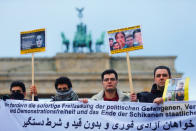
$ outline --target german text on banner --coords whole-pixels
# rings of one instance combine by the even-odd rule
[[[0,131],[66,131],[64,130],[73,131],[113,131],[111,130],[120,131],[134,130],[149,131],[155,130],[160,131],[166,130],[173,131],[182,131],[186,130],[191,131],[196,131],[196,101],[169,102],[164,103],[163,105],[159,105],[148,103],[121,102],[115,102],[91,101],[87,103],[77,102],[37,102],[29,101],[7,100],[6,101],[0,100]]]

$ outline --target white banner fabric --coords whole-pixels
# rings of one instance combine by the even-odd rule
[[[79,101],[71,102],[66,101],[64,102],[43,102],[29,101],[7,100],[6,101],[0,100],[0,131],[66,131],[64,130],[71,131],[77,130],[80,131],[109,131],[113,130],[118,131],[135,130],[150,131],[154,130],[161,131],[165,130],[176,131],[182,131],[186,130],[191,131],[196,131],[196,101],[176,102],[167,102],[161,105],[150,103],[121,102],[92,101],[90,101],[87,103],[77,102]]]

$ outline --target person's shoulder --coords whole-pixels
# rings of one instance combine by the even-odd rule
[[[93,100],[102,100],[103,98],[103,90],[98,93],[94,95],[89,99]]]
[[[137,93],[137,97],[139,101],[139,102],[143,102],[152,103],[153,101],[156,97],[155,95],[150,92],[143,91],[145,92],[141,92]]]
[[[76,92],[72,90],[71,93],[71,95],[75,95],[78,96]]]
[[[79,99],[78,95],[73,91],[71,93],[71,97],[72,97],[71,101],[78,101]]]
[[[5,100],[10,99],[10,96],[8,95],[3,95],[0,99]]]
[[[130,101],[130,96],[128,94],[124,93],[123,94],[123,101]]]
[[[99,98],[99,94],[96,94],[94,95],[89,99],[94,100],[98,100]]]
[[[157,90],[157,84],[155,82],[152,86],[151,90]]]
[[[130,101],[130,97],[128,93],[125,93],[121,90],[117,88],[117,93],[119,97],[119,101]]]

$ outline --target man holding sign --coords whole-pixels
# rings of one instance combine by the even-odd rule
[[[135,93],[131,93],[131,101],[134,101],[135,102],[139,100],[141,102],[157,103],[158,104],[162,103],[163,101],[162,97],[165,85],[166,80],[171,78],[171,74],[170,69],[166,66],[159,66],[154,69],[154,83],[151,90],[151,93],[147,92],[143,92],[139,93],[136,95]]]
[[[34,82],[34,52],[41,52],[45,51],[45,29],[43,28],[44,29],[39,29],[33,30],[22,32],[20,33],[21,45],[20,44],[21,48],[21,54],[33,53],[32,54],[32,83],[33,87],[35,85]],[[34,101],[34,93],[32,93],[32,101]]]
[[[10,88],[10,94],[8,97],[7,95],[2,97],[3,100],[9,99],[18,100],[26,100],[24,99],[26,95],[26,91],[25,84],[23,82],[19,81],[15,81],[11,83]],[[37,90],[35,86],[31,86],[30,89],[30,93],[33,94],[34,94],[34,100],[37,101],[38,101],[37,92]]]

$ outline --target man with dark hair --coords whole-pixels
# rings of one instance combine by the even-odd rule
[[[118,80],[118,75],[115,70],[111,69],[107,69],[109,70],[105,70],[101,75],[102,82],[103,88],[103,90],[97,94],[92,97],[91,99],[94,100],[111,101],[130,101],[130,99],[128,95],[124,94],[121,90],[117,88]]]
[[[56,94],[53,98],[52,96],[52,101],[76,101],[78,100],[78,96],[77,95],[72,89],[72,84],[69,78],[65,77],[58,77],[60,78],[56,79],[55,84],[55,88],[57,93]]]
[[[121,47],[119,43],[118,42],[114,42],[112,47],[114,51],[115,50],[121,49]]]
[[[114,42],[113,38],[109,38],[109,40],[110,50],[113,50],[113,42]]]
[[[134,42],[133,35],[130,34],[126,36],[126,46],[125,44],[126,48],[133,47]]]
[[[134,41],[133,46],[141,46],[142,44],[142,40],[141,29],[137,29],[133,31],[133,37]]]
[[[157,66],[154,70],[154,77],[155,79],[156,72],[158,69],[162,69],[167,70],[169,78],[171,78],[171,72],[169,68],[170,67],[164,66]]]
[[[157,103],[158,104],[162,103],[163,101],[162,97],[165,85],[166,80],[171,78],[171,74],[170,69],[166,66],[159,66],[154,69],[154,83],[151,89],[151,92],[143,92],[139,93],[136,95],[135,93],[131,93],[131,101],[135,101],[135,102],[139,100],[141,102]]]
[[[26,100],[24,99],[26,95],[26,91],[25,84],[23,82],[19,81],[13,81],[10,86],[10,93],[12,94],[1,97],[5,100],[7,99],[22,100]],[[31,86],[30,89],[31,96],[33,93],[34,95],[34,100],[37,101],[38,101],[37,92],[37,90],[35,86]]]
[[[175,92],[175,97],[176,101],[183,101],[184,99],[184,83],[181,79],[179,82],[178,80],[177,86],[177,90]]]

